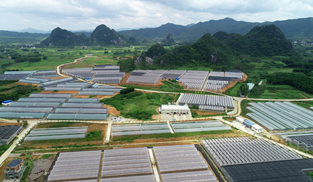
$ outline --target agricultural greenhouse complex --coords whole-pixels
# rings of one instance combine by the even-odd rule
[[[265,127],[270,130],[290,130],[309,129],[313,129],[313,112],[309,110],[289,102],[268,102],[264,103],[250,103],[247,109],[252,112],[247,114],[247,115]]]

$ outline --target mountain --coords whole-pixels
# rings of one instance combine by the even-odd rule
[[[28,28],[17,31],[18,32],[34,33],[40,33],[47,34],[51,32],[52,31],[46,31],[34,29],[30,27]]]
[[[113,29],[108,28],[107,26],[102,24],[102,25],[97,26],[95,30],[94,30],[90,36],[90,41],[89,43],[96,45],[100,45],[117,44],[123,44],[124,42],[124,41],[118,33]]]
[[[152,56],[147,54],[141,56],[149,56],[149,64],[143,63],[143,65],[153,65],[149,68],[163,68],[174,69],[183,66],[192,68],[195,67],[210,67],[216,70],[222,70],[233,69],[235,65],[240,65],[239,55],[243,54],[260,57],[283,56],[292,56],[297,54],[292,47],[291,42],[287,40],[283,32],[275,25],[264,25],[262,26],[256,26],[245,35],[235,34],[229,34],[225,32],[218,32],[212,36],[209,33],[202,36],[199,40],[192,44],[176,47],[174,49],[164,52],[160,44],[152,46],[146,53],[153,52],[153,55],[158,55],[155,59],[151,60]],[[147,63],[147,59],[141,58],[141,60],[146,60]]]
[[[0,30],[0,37],[7,37],[22,38],[44,38],[49,36],[49,34],[35,33],[27,33],[23,32],[25,33],[10,31]]]
[[[111,29],[104,25],[100,25],[96,27],[96,29],[90,34],[90,38],[86,37],[85,32],[78,32],[74,33],[65,29],[62,29],[58,27],[53,30],[48,38],[44,40],[39,44],[42,46],[67,46],[90,45],[102,45],[119,44],[123,44],[124,42],[123,38],[117,33],[116,34],[115,30]],[[88,32],[87,35],[89,35]]]
[[[218,20],[212,20],[189,25],[185,26],[173,24],[169,23],[156,28],[148,28],[135,30],[121,31],[119,33],[128,37],[133,36],[140,40],[145,38],[150,39],[162,40],[168,33],[172,34],[174,39],[178,41],[196,41],[205,34],[209,33],[212,35],[219,31],[223,31],[227,33],[237,33],[243,35],[247,34],[253,27],[258,26],[273,24],[279,27],[289,40],[304,39],[308,38],[313,39],[313,18],[305,18],[289,20],[269,22],[259,23],[254,23],[241,21],[237,21],[233,19],[229,18]]]
[[[230,47],[240,54],[248,54],[255,57],[260,56],[288,55],[293,49],[291,42],[287,40],[284,34],[277,26],[273,25],[264,25],[262,26],[257,26],[252,29],[249,33],[245,35],[235,34],[236,33],[228,34],[225,32],[220,31],[213,35],[216,38],[225,43]]]
[[[152,39],[156,38],[161,40],[162,39],[168,35],[170,32],[173,36],[177,36],[187,29],[187,27],[186,26],[178,25],[170,23],[166,23],[168,24],[161,25],[160,27],[154,28],[144,28],[136,30],[132,30],[120,31],[118,33],[125,36],[126,37],[136,37],[137,40],[143,40],[144,38],[148,39]]]
[[[44,40],[39,44],[42,46],[69,46],[82,45],[86,43],[87,42],[87,38],[84,34],[78,35],[77,35],[74,33],[65,29],[62,29],[58,27],[53,30],[48,38]]]
[[[163,46],[171,46],[175,44],[175,42],[171,33],[169,34],[168,34],[164,40],[161,41],[163,42],[161,42]]]

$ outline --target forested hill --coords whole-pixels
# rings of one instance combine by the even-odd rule
[[[281,56],[297,56],[297,53],[293,49],[291,44],[285,37],[284,33],[275,25],[265,25],[254,27],[247,35],[233,34],[228,34],[224,32],[219,32],[212,36],[210,34],[206,34],[193,44],[186,46],[180,46],[170,50],[166,51],[162,48],[162,45],[158,44],[151,46],[151,48],[139,58],[135,59],[135,64],[140,68],[165,68],[174,69],[178,67],[184,66],[192,68],[193,67],[208,67],[213,68],[216,70],[223,70],[232,69],[236,66],[240,65],[240,61],[239,56],[243,54],[260,57]],[[151,64],[151,57],[153,60],[153,64]]]
[[[253,27],[258,26],[273,24],[279,27],[289,40],[304,39],[309,38],[313,39],[313,18],[305,18],[288,20],[271,22],[257,23],[253,23],[241,21],[237,21],[230,18],[226,18],[221,20],[212,20],[204,22],[200,22],[191,26],[186,26],[171,24],[169,23],[156,28],[146,28],[135,30],[120,31],[119,33],[127,37],[134,36],[137,40],[141,40],[145,38],[150,39],[155,39],[162,40],[167,34],[171,33],[174,39],[178,41],[195,41],[208,32],[212,35],[219,31],[223,31],[229,33],[237,33],[243,35],[247,34]]]
[[[283,55],[287,56],[292,54],[293,47],[290,41],[287,40],[284,34],[277,26],[273,25],[265,25],[261,26],[257,26],[252,29],[249,33],[245,35],[235,34],[236,33],[228,34],[225,32],[220,31],[213,35],[213,36],[226,44],[235,51],[239,54],[247,54],[255,57],[260,56],[270,56]]]
[[[63,46],[67,47],[68,46],[89,45],[116,45],[123,44],[124,42],[123,37],[120,36],[115,30],[111,29],[104,25],[100,25],[96,27],[96,28],[91,34],[89,38],[85,36],[86,35],[82,33],[78,35],[72,32],[65,29],[62,29],[58,27],[53,30],[48,38],[44,40],[39,44],[42,46]]]

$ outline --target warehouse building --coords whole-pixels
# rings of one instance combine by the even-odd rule
[[[159,107],[159,112],[162,114],[187,114],[191,111],[190,110],[187,104],[183,105],[161,105],[161,107]]]

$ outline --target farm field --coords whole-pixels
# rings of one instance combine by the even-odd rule
[[[105,124],[91,123],[82,123],[62,122],[57,122],[53,123],[50,123],[40,124],[35,128],[48,128],[67,127],[88,126],[87,134],[85,138],[77,139],[68,139],[52,140],[48,140],[23,142],[22,145],[15,149],[22,151],[27,149],[36,148],[43,148],[41,149],[50,148],[58,148],[75,146],[92,145],[98,145],[102,144],[104,139],[107,127],[107,125]],[[98,132],[101,131],[101,133]]]
[[[125,59],[130,58],[135,50],[143,50],[147,49],[143,46],[139,46],[127,47],[129,46],[121,47],[111,47],[89,47],[85,49],[75,48],[70,49],[66,48],[67,49],[47,48],[41,48],[35,49],[38,53],[43,56],[47,56],[47,59],[42,59],[38,62],[29,62],[27,61],[18,63],[14,63],[14,60],[9,59],[5,58],[0,59],[2,65],[5,64],[12,63],[8,66],[6,66],[6,69],[17,69],[26,71],[37,70],[44,70],[55,69],[59,65],[72,62],[76,59],[81,58],[88,54],[99,58],[89,59],[77,65],[77,67],[90,67],[95,64],[112,64],[116,65],[117,61],[121,59]],[[18,49],[12,49],[22,56],[30,54],[33,54],[31,50],[25,51]],[[76,68],[74,65],[69,68]]]

